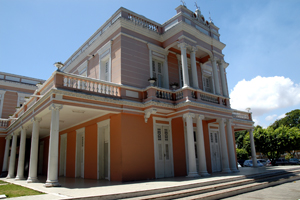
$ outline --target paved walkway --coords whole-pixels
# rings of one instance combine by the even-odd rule
[[[39,177],[40,183],[26,183],[26,180],[22,180],[16,181],[14,179],[10,179],[0,178],[1,180],[13,183],[42,192],[46,194],[13,198],[9,199],[27,200],[60,199],[64,199],[80,197],[95,196],[128,192],[143,191],[169,187],[178,186],[189,184],[198,183],[215,180],[220,180],[228,178],[233,177],[263,173],[269,172],[275,170],[283,170],[292,169],[296,166],[278,166],[276,167],[246,168],[240,168],[240,172],[236,173],[228,174],[217,173],[209,177],[192,178],[180,177],[159,179],[147,181],[125,182],[126,183],[116,182],[111,182],[103,180],[96,180],[76,178],[71,178],[59,177],[59,181],[62,187],[58,187],[46,188],[43,186],[46,180],[46,177]]]

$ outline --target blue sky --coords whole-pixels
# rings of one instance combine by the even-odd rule
[[[221,41],[227,45],[224,50],[225,61],[229,63],[227,74],[232,107],[242,110],[250,106],[256,123],[265,127],[272,123],[275,119],[292,110],[300,107],[300,63],[300,1],[296,0],[239,0],[198,0],[197,2],[204,17],[208,20],[210,11],[214,24],[220,28]],[[0,0],[0,71],[33,77],[47,79],[55,69],[53,63],[57,61],[65,61],[121,6],[140,14],[159,23],[163,23],[176,14],[174,9],[181,4],[179,0],[124,1],[112,0],[108,1],[94,0]],[[195,10],[194,1],[185,0],[188,9]]]

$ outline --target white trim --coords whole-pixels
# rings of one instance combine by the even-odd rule
[[[4,98],[6,91],[2,90],[0,90],[0,119],[2,116],[2,110],[3,106]]]
[[[83,152],[82,158],[83,156],[83,163],[85,163],[85,155],[84,157],[85,149],[85,127],[81,128],[76,130],[76,149],[75,164],[75,177],[79,177],[76,175],[79,174],[80,174],[81,176],[81,172],[79,173],[78,170],[77,165],[78,165],[77,161],[78,163],[78,151],[79,141],[78,139],[80,135],[83,135],[84,141],[84,146],[83,150],[82,154]],[[83,172],[82,176],[83,176],[82,178],[84,178],[84,170],[85,169],[83,168]],[[80,169],[81,170],[82,172],[82,169]],[[84,168],[84,164],[83,166]]]
[[[110,182],[110,119],[108,119],[97,123],[97,179],[101,178],[100,177],[99,167],[100,163],[99,156],[100,149],[99,138],[100,134],[99,130],[102,126],[103,127],[107,126],[108,130],[108,179]]]
[[[170,155],[172,167],[172,175],[174,178],[174,166],[173,151],[173,147],[172,130],[172,120],[171,118],[165,119],[167,118],[153,117],[153,133],[154,145],[154,149],[155,167],[155,178],[159,177],[158,176],[157,173],[158,171],[157,166],[158,154],[156,150],[157,144],[157,138],[156,129],[157,125],[161,125],[167,127],[169,127],[168,128],[170,132]],[[162,124],[155,122],[157,121],[166,121],[170,123],[168,124]]]
[[[60,135],[60,158],[59,175],[62,176],[66,176],[66,166],[67,160],[66,162],[67,154],[67,133]],[[62,148],[64,144],[63,144],[62,140],[66,140],[66,143],[64,149],[65,147],[65,152],[62,152]],[[62,160],[62,154],[65,153],[65,158],[66,159]],[[63,168],[64,170],[62,173],[61,169]],[[63,166],[62,168],[62,164],[64,164],[64,168]]]

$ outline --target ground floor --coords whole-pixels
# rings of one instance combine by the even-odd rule
[[[47,178],[46,176],[39,176],[41,182],[29,184],[24,180],[16,181],[12,179],[0,178],[2,180],[34,189],[46,193],[41,195],[22,197],[17,198],[23,200],[29,199],[31,200],[38,199],[36,200],[45,199],[60,199],[77,198],[92,197],[109,196],[115,199],[117,199],[115,195],[119,195],[118,198],[120,198],[126,194],[133,194],[130,196],[138,195],[140,196],[148,194],[157,194],[156,190],[162,191],[167,188],[186,188],[187,185],[200,184],[217,184],[220,182],[225,183],[223,182],[229,179],[233,180],[234,179],[238,180],[239,178],[252,176],[256,174],[269,174],[279,172],[295,170],[295,169],[300,167],[290,166],[271,166],[271,167],[249,168],[239,168],[240,172],[228,174],[221,173],[214,173],[213,175],[206,177],[191,178],[185,177],[177,177],[158,179],[140,182],[112,182],[105,180],[85,179],[75,178],[59,177],[59,181],[63,187],[45,188],[43,185]],[[256,199],[259,197],[263,199],[278,198],[282,197],[283,199],[290,198],[295,199],[299,198],[299,191],[300,181],[295,181],[281,185],[267,188],[253,192],[242,194],[241,198],[237,198],[240,196],[232,197],[234,199],[244,199],[251,198]],[[260,196],[255,194],[260,191]]]
[[[39,176],[47,176],[51,187],[59,184],[56,177],[60,176],[64,177],[92,179],[104,179],[112,181],[125,181],[146,180],[160,178],[186,176],[190,177],[205,176],[218,172],[238,172],[235,149],[234,130],[234,124],[230,118],[222,117],[218,118],[208,115],[186,112],[179,116],[170,118],[155,115],[153,110],[143,115],[127,113],[103,113],[99,116],[87,121],[82,119],[75,123],[68,122],[69,126],[62,130],[59,125],[66,123],[68,119],[73,117],[63,114],[59,115],[62,105],[52,103],[50,116],[38,117],[33,117],[27,127],[23,126],[18,127],[12,134],[5,137],[0,137],[0,151],[2,172],[7,172],[7,178],[26,179],[29,183],[38,181]],[[72,110],[74,115],[82,112],[72,107],[64,110]],[[50,124],[49,128],[45,127],[46,120]]]

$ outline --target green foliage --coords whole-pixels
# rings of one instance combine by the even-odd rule
[[[292,156],[289,152],[285,157],[286,160],[288,160],[292,158]]]
[[[294,150],[299,149],[300,145],[300,131],[297,127],[290,128],[286,126],[281,126],[274,130],[275,129],[271,126],[266,129],[261,128],[257,128],[254,133],[254,137],[256,149],[257,152],[261,152],[265,155],[271,160],[272,164],[275,164],[275,160],[279,158],[283,153],[287,152],[291,152]]]
[[[245,131],[241,131],[235,132],[235,139],[237,146],[237,148],[241,149],[242,147],[243,149],[243,141],[245,136],[247,132],[246,129]]]
[[[272,125],[269,125],[275,129],[279,128],[281,126],[294,127],[300,128],[300,109],[296,109],[294,110],[285,114],[287,115],[284,118],[276,120]]]
[[[249,156],[248,152],[246,151],[248,150],[242,149],[237,148],[236,151],[237,155],[237,159],[241,159],[248,160]]]

